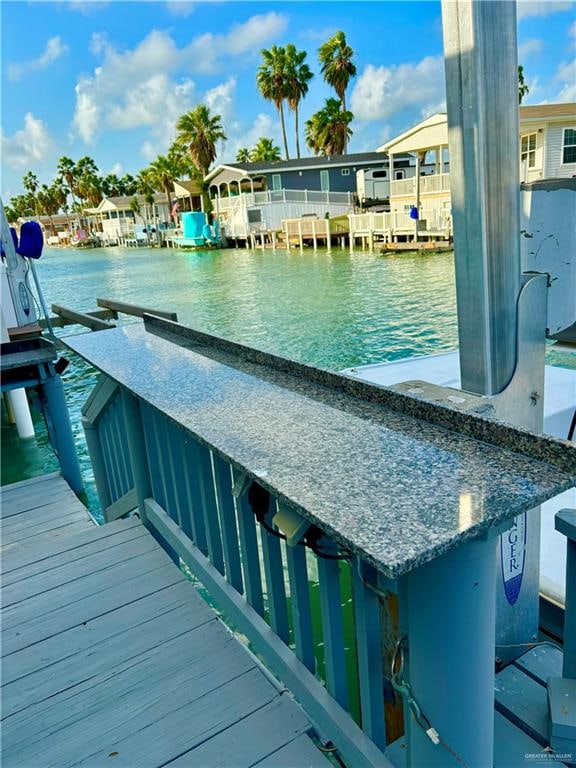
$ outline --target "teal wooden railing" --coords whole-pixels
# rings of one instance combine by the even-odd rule
[[[83,419],[98,492],[106,520],[112,520],[137,510],[145,524],[178,564],[184,563],[205,588],[220,611],[249,641],[254,651],[297,698],[327,740],[334,742],[348,764],[356,766],[392,766],[382,752],[386,745],[380,611],[376,573],[361,557],[342,551],[325,532],[313,528],[306,538],[310,546],[288,546],[272,520],[278,508],[277,500],[254,481],[172,419],[104,376],[83,409]],[[319,593],[319,616],[313,616],[311,594]],[[342,595],[347,576],[351,583],[351,603]],[[345,634],[355,638],[355,648],[346,648]]]

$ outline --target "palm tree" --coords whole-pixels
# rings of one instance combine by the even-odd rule
[[[200,172],[203,178],[208,174],[210,168],[216,157],[216,143],[220,140],[225,141],[226,137],[222,124],[220,115],[211,115],[208,106],[201,104],[190,111],[181,116],[176,123],[177,136],[174,143],[187,148],[193,163]]]
[[[148,169],[144,169],[137,174],[136,181],[136,191],[144,196],[145,208],[145,220],[148,245],[150,241],[149,218],[151,216],[153,224],[155,222],[153,186],[150,177],[150,173]]]
[[[67,156],[63,156],[58,160],[57,170],[59,178],[66,182],[69,191],[72,197],[72,201],[75,206],[76,203],[74,189],[76,173],[76,166],[73,160]]]
[[[346,112],[346,91],[350,81],[356,74],[356,66],[353,60],[354,51],[347,43],[344,32],[338,31],[325,43],[319,49],[319,59],[322,74],[325,80],[336,92],[342,104],[342,110]],[[346,153],[347,139],[342,152]]]
[[[54,189],[42,183],[37,195],[37,204],[39,213],[49,216],[52,234],[55,234],[56,232],[53,220],[53,216],[58,213],[60,206],[59,201],[54,193]]]
[[[522,65],[518,65],[518,88],[519,104],[521,104],[524,98],[529,92],[529,87],[525,82],[524,73],[524,69]]]
[[[316,155],[322,154],[328,156],[343,154],[348,140],[352,133],[350,123],[353,119],[353,115],[350,111],[341,109],[341,102],[334,98],[327,98],[323,108],[313,115],[306,123],[306,142]]]
[[[261,137],[253,149],[250,154],[250,162],[275,162],[281,160],[280,148],[274,144],[273,140],[265,137]]]
[[[115,197],[124,194],[123,185],[121,180],[116,174],[110,173],[103,178],[101,182],[101,188],[102,192],[105,197]]]
[[[172,203],[171,192],[173,189],[173,183],[178,174],[167,156],[159,155],[149,166],[146,172],[147,177],[152,188],[165,193],[167,197],[169,216],[171,216],[172,208]]]
[[[94,160],[90,156],[85,156],[77,161],[75,168],[76,190],[78,195],[83,201],[87,201],[93,207],[97,206],[100,202],[102,198],[102,180],[99,174],[99,170]]]
[[[190,179],[199,177],[200,173],[193,161],[186,146],[174,143],[168,148],[167,157],[172,164],[178,177],[187,177]]]
[[[257,73],[257,86],[263,98],[275,104],[279,114],[286,160],[289,158],[284,115],[284,101],[288,96],[286,61],[286,51],[284,47],[272,46],[270,50],[262,49],[263,62],[260,66]]]
[[[24,175],[22,182],[24,188],[29,194],[33,204],[34,212],[37,217],[38,214],[37,198],[36,194],[38,190],[39,184],[37,177],[31,170]]]
[[[314,76],[308,65],[305,61],[307,55],[306,51],[298,51],[293,44],[286,45],[286,68],[287,94],[287,101],[290,108],[294,113],[295,119],[295,132],[297,157],[300,158],[299,128],[299,109],[300,101],[307,95],[309,88],[309,82]]]
[[[246,163],[251,162],[251,153],[249,149],[245,148],[241,148],[237,151],[236,158],[236,162],[242,163]]]

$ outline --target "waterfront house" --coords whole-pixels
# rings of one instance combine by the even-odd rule
[[[379,152],[371,152],[328,157],[311,157],[275,162],[235,163],[218,165],[206,178],[215,214],[228,238],[247,238],[253,233],[283,229],[282,221],[308,216],[322,218],[345,215],[353,211],[357,196],[357,173],[378,171],[388,177],[388,159]],[[411,157],[406,155],[397,160],[397,170],[403,169],[406,174],[410,173]],[[383,199],[388,197],[388,186],[379,188]]]
[[[141,229],[147,226],[159,229],[169,228],[171,217],[166,195],[162,193],[155,193],[153,196],[154,200],[152,204],[146,203],[145,195],[119,196],[104,198],[96,208],[86,208],[85,212],[92,217],[92,228],[101,233],[104,239],[112,241],[129,234],[134,234],[136,229]],[[138,202],[139,210],[135,211],[132,206],[135,198]]]
[[[390,207],[392,216],[398,224],[395,228],[395,237],[410,239],[416,235],[428,239],[447,238],[451,236],[451,199],[449,170],[447,117],[445,113],[438,113],[424,120],[380,147],[377,151],[388,154],[393,174],[396,155],[408,153],[414,157],[417,172],[410,178],[393,178],[391,182]],[[520,106],[520,181],[529,184],[550,179],[570,178],[576,176],[576,103]],[[418,209],[418,220],[409,218],[412,208]]]

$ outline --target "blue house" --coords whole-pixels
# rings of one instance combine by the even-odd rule
[[[263,191],[279,192],[284,191],[319,191],[329,193],[357,193],[357,172],[362,171],[372,171],[380,178],[386,180],[388,173],[388,157],[379,151],[344,155],[312,157],[272,162],[237,163],[221,164],[208,174],[205,181],[209,183],[210,196],[214,199],[231,197],[243,193],[251,193]],[[395,158],[395,172],[401,172],[410,165],[410,156],[399,156]]]

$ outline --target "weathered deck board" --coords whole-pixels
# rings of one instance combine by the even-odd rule
[[[60,476],[54,475],[2,488],[2,765],[40,768],[113,764],[118,767],[203,766],[326,766],[326,760],[308,735],[312,726],[300,708],[271,681],[248,651],[233,637],[137,519],[119,520],[102,527],[95,525]]]

